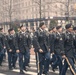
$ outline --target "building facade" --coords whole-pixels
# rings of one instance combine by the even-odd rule
[[[0,9],[0,23],[6,22],[10,22],[18,20],[19,21],[25,20],[29,20],[32,19],[30,20],[39,19],[41,15],[41,19],[42,18],[49,19],[47,18],[53,19],[55,17],[67,17],[65,16],[71,17],[75,17],[76,15],[76,8],[75,10],[74,5],[76,5],[76,0],[0,0],[0,6],[1,4]],[[39,21],[35,22],[31,23],[33,22],[29,23],[28,21],[28,26],[31,27],[29,26],[34,25],[36,28],[36,25],[39,25]],[[49,21],[45,24],[49,24],[50,23]],[[23,25],[24,23],[26,26],[26,22],[24,21]],[[59,20],[58,22],[60,22]],[[41,11],[41,14],[40,13]],[[64,24],[64,21],[63,22]]]

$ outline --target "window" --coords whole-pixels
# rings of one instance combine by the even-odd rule
[[[57,12],[55,12],[56,17],[57,16]]]
[[[45,0],[42,1],[45,2]]]
[[[45,5],[44,8],[47,9],[48,9],[48,5]]]
[[[34,11],[37,11],[35,9],[37,8],[35,7],[34,6]]]
[[[60,5],[61,10],[63,7],[63,5]]]
[[[26,5],[27,7],[27,3],[26,1]]]
[[[55,8],[57,8],[57,5],[55,5]]]
[[[38,15],[36,13],[36,19]]]

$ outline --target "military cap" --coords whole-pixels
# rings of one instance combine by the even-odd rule
[[[0,31],[4,29],[2,28],[0,28]]]
[[[57,26],[56,28],[57,30],[61,28],[63,26]]]
[[[49,31],[53,30],[55,27],[51,27],[50,29],[49,27]]]
[[[25,26],[23,24],[22,26],[21,24],[20,29]]]
[[[51,28],[48,30],[51,31],[53,29]]]
[[[39,26],[40,27],[42,27],[44,24],[44,22],[41,22]]]
[[[55,28],[57,27],[52,27],[52,30]]]
[[[76,27],[73,27],[73,30],[76,30]]]
[[[7,31],[9,32],[15,29],[11,28]]]
[[[64,27],[67,29],[71,28],[72,26],[72,24],[68,24]]]

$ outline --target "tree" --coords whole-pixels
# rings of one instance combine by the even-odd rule
[[[74,16],[74,14],[76,14],[74,9],[74,5],[76,2],[75,0],[47,0],[47,1],[45,0],[44,2],[43,0],[33,0],[34,3],[36,3],[39,7],[40,10],[39,11],[40,12],[40,15],[42,17],[43,12],[45,14],[46,12],[50,12],[50,13],[60,13],[60,17],[66,17],[66,21],[71,22],[69,20],[70,17]],[[46,7],[46,5],[48,6],[49,5],[49,8],[42,9],[43,7]],[[48,17],[58,17],[58,15],[57,16],[54,15],[54,16],[48,16]],[[55,5],[58,5],[58,6],[54,7]],[[44,17],[46,17],[45,15]],[[54,8],[54,9],[53,8]],[[53,9],[53,10],[52,9]]]
[[[17,32],[20,24],[20,20],[17,20],[17,19],[13,22],[11,22],[12,25],[15,31]]]
[[[40,20],[41,22],[42,14],[42,10],[41,9],[42,5],[42,1],[40,0],[33,0],[33,3],[34,1],[37,5],[38,3],[39,9]]]
[[[12,19],[14,12],[18,12],[19,10],[20,9],[14,8],[13,0],[4,0],[0,1],[1,6],[0,4],[1,8],[2,9],[4,10],[0,11],[0,15],[1,14],[3,13],[3,17],[2,15],[3,20],[7,18],[8,20],[9,23],[10,21],[10,28],[14,27],[12,25],[12,23],[13,19]]]
[[[50,26],[49,27],[51,28],[57,26],[57,21],[52,19],[51,21],[50,19]]]

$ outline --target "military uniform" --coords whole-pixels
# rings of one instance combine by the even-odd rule
[[[18,33],[17,36],[17,40],[19,51],[20,49],[19,56],[19,60],[20,72],[23,73],[23,70],[26,70],[26,67],[28,63],[28,57],[26,57],[26,55],[28,51],[30,46],[29,41],[29,34],[28,36],[27,32],[22,32],[22,31]],[[23,59],[24,57],[24,61]]]
[[[6,50],[7,52],[6,45],[7,35],[8,34],[4,33],[4,40],[5,44],[4,51],[3,57],[3,61],[6,61]]]
[[[8,61],[9,69],[12,70],[14,66],[15,69],[16,65],[17,55],[16,54],[16,50],[18,50],[17,42],[16,38],[16,34],[11,34],[7,35],[7,41],[6,39],[7,43],[6,42],[8,56]],[[11,53],[10,51],[11,49]],[[10,31],[11,31],[11,30],[10,29]]]
[[[28,45],[29,49],[27,50],[26,51],[26,57],[27,63],[26,61],[26,66],[30,67],[29,62],[30,64],[30,52],[31,44],[32,40],[30,35],[31,35],[29,31],[26,32],[26,33],[28,37]]]
[[[2,65],[3,58],[4,52],[5,42],[4,35],[1,31],[0,33],[0,65]]]
[[[74,56],[76,60],[76,27],[74,27],[73,30],[74,30],[73,34],[74,42]]]
[[[68,29],[64,34],[64,53],[66,57],[67,57],[74,71],[76,72],[74,65],[74,53],[73,55],[74,51],[74,43],[73,45],[74,40],[72,32],[71,33]],[[69,66],[68,65],[67,61],[65,60],[64,59],[64,64],[62,70],[61,75],[66,75],[66,72]],[[66,26],[66,30],[67,29],[71,28],[72,25],[71,24],[67,24]],[[71,74],[73,75],[73,73]],[[71,70],[71,72],[72,72],[72,71]]]
[[[50,64],[51,64],[52,68],[53,71],[56,71],[54,70],[58,66],[53,64],[55,64],[57,63],[57,57],[56,54],[54,53],[54,41],[55,41],[55,37],[56,37],[56,32],[52,32],[51,34],[49,34],[49,46],[50,46],[50,52],[52,56],[50,60]],[[53,52],[54,54],[52,54]],[[54,66],[53,65],[54,65]]]
[[[58,65],[59,67],[59,75],[61,74],[62,68],[62,58],[61,53],[63,52],[64,48],[64,43],[63,39],[62,34],[57,32],[56,35],[56,37],[54,43],[54,53],[55,53],[57,57],[57,61],[55,62],[53,66]]]
[[[38,52],[39,57],[39,61],[40,73],[39,75],[42,75],[43,72],[45,75],[47,75],[47,73],[49,70],[50,56],[49,48],[48,43],[48,37],[49,37],[46,31],[44,31],[40,28],[39,30],[35,32],[34,38],[33,42],[34,40],[33,45],[34,43],[35,52]],[[39,51],[41,48],[43,51],[41,54]],[[44,67],[44,72],[43,69],[43,65]]]
[[[50,53],[52,53],[54,49],[54,45],[53,42],[54,44],[54,39],[55,33],[53,31],[50,35],[49,33],[49,43],[50,49]]]

